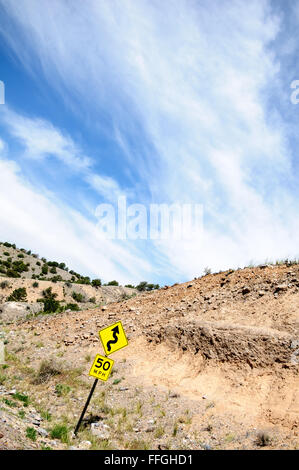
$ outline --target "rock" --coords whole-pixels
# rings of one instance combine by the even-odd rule
[[[145,431],[146,432],[152,432],[156,429],[155,428],[154,426],[150,426],[146,428]]]
[[[169,395],[170,398],[178,398],[179,396],[179,394],[175,392],[171,392]]]
[[[202,445],[204,450],[212,450],[211,446],[208,444],[204,444]]]
[[[5,322],[9,323],[19,319],[25,319],[28,314],[35,314],[43,310],[43,303],[37,302],[33,303],[19,302],[4,302],[0,307],[0,319]]]
[[[101,439],[106,439],[110,437],[110,435],[109,430],[110,430],[109,426],[105,424],[100,422],[95,422],[97,423],[91,423],[91,433],[95,436],[100,438]]]
[[[1,440],[4,436],[4,434],[2,433],[0,433],[0,438]]]
[[[281,285],[277,285],[274,291],[274,294],[287,291],[288,287],[288,285],[286,284],[279,284]]]
[[[48,437],[49,434],[48,433],[45,429],[39,427],[37,430],[38,434],[42,436],[43,437]]]
[[[250,293],[250,288],[246,286],[246,288],[245,286],[242,290],[242,294],[245,295],[249,293]]]
[[[161,444],[158,444],[158,450],[169,450],[169,446]]]
[[[130,389],[127,387],[121,387],[120,386],[119,391],[126,391]]]
[[[132,429],[134,430],[133,431],[137,433],[139,433],[141,431],[140,428],[136,427]]]
[[[90,448],[92,444],[90,441],[87,440],[85,441],[80,442],[79,447],[79,449],[86,450]]]

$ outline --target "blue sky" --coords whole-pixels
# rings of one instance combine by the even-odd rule
[[[298,53],[299,1],[240,0],[234,1],[166,0],[89,0],[73,2],[66,0],[0,0],[0,78],[5,84],[5,104],[0,106],[0,238],[34,250],[47,258],[65,262],[79,272],[106,280],[117,279],[123,283],[146,280],[163,284],[191,279],[200,275],[207,265],[214,271],[287,257],[298,257],[298,106],[291,103],[291,82],[299,78]],[[99,203],[115,203],[119,195],[126,195],[129,203],[191,203],[204,205],[204,239],[178,240],[102,240],[98,235],[95,211]]]

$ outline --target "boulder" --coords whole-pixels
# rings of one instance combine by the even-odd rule
[[[10,323],[21,319],[25,319],[27,315],[31,314],[35,314],[43,310],[43,303],[37,303],[15,302],[6,302],[0,305],[0,320],[6,323]]]

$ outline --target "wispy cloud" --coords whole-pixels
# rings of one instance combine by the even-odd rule
[[[95,224],[78,212],[63,204],[53,195],[46,195],[30,185],[24,180],[17,164],[11,161],[0,159],[0,215],[1,239],[13,240],[20,246],[33,247],[37,251],[51,259],[56,259],[65,261],[76,270],[94,277],[103,277],[107,280],[118,279],[122,282],[136,282],[144,277],[148,278],[153,266],[146,261],[142,261],[140,251],[133,245],[124,246],[119,242],[101,239]]]
[[[195,275],[207,264],[216,269],[244,264],[253,259],[260,260],[298,254],[297,195],[292,192],[295,182],[292,165],[292,151],[287,140],[288,128],[275,104],[275,86],[279,87],[280,62],[273,45],[283,26],[281,18],[274,11],[269,0],[200,2],[180,0],[141,2],[117,0],[102,1],[88,0],[79,4],[55,0],[40,2],[32,0],[13,2],[0,1],[3,9],[18,30],[18,35],[8,21],[3,21],[1,30],[7,42],[26,68],[36,77],[43,75],[50,86],[69,99],[82,119],[86,110],[93,116],[93,126],[97,126],[104,115],[122,153],[119,168],[127,167],[128,172],[138,185],[144,186],[154,202],[175,201],[203,203],[205,215],[205,242],[199,245],[196,239],[185,243],[155,243],[155,259],[168,257],[168,271],[179,272],[183,276]],[[90,175],[85,179],[107,199],[112,192],[119,192],[122,184],[107,177]]]
[[[75,171],[89,168],[92,164],[92,160],[88,157],[84,155],[80,149],[68,135],[64,135],[61,131],[56,128],[49,122],[43,119],[37,118],[26,117],[15,112],[6,105],[2,110],[1,117],[8,127],[12,135],[22,143],[25,151],[24,156],[34,159],[41,159],[49,157],[55,157]]]

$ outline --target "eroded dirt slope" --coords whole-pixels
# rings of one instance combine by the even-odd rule
[[[106,310],[99,309],[37,318],[6,329],[8,360],[9,367],[1,373],[5,375],[3,396],[14,387],[32,398],[32,405],[49,412],[53,421],[41,424],[50,432],[54,422],[64,423],[70,431],[74,427],[93,380],[87,376],[94,354],[102,351],[97,331],[118,320],[122,321],[129,338],[129,346],[113,355],[116,370],[108,383],[99,385],[89,410],[90,419],[77,438],[64,444],[54,439],[50,445],[81,448],[86,439],[90,448],[189,448],[193,449],[224,448],[252,449],[265,443],[265,448],[298,448],[298,331],[299,265],[240,269],[212,275],[183,284],[140,295],[127,301],[110,304]],[[41,384],[34,383],[39,366],[44,359],[61,362],[66,370]],[[57,394],[57,386],[62,383],[71,389],[64,395]],[[100,433],[90,426],[90,422],[98,423]],[[2,413],[12,411],[4,403]],[[0,444],[4,447],[5,432]],[[262,430],[264,438],[257,436]]]

